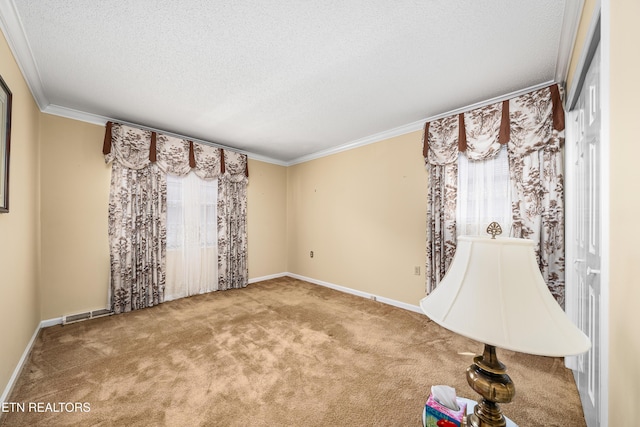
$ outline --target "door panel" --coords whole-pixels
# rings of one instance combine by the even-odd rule
[[[576,177],[574,184],[569,190],[575,193],[575,207],[572,218],[567,218],[567,222],[573,223],[573,239],[566,244],[573,245],[572,251],[574,258],[569,268],[574,268],[571,276],[575,282],[575,291],[572,303],[575,308],[577,326],[590,338],[592,346],[588,353],[578,356],[574,371],[574,375],[581,399],[588,427],[600,426],[600,273],[601,258],[600,243],[600,162],[601,117],[600,106],[600,48],[598,47],[588,70],[575,110],[569,112],[574,128],[572,135],[573,141],[568,141],[572,146],[576,162],[569,166]]]

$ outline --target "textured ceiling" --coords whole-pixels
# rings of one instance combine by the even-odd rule
[[[575,0],[409,1],[363,0],[286,1],[138,0],[134,1],[96,0],[0,0],[3,29],[42,111],[99,122],[110,119],[137,124],[224,145],[287,164],[401,128],[411,130],[428,117],[558,79],[559,68],[566,67],[560,51],[567,38],[567,14],[583,3]]]

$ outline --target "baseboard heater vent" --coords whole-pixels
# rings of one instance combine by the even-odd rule
[[[62,323],[64,325],[94,318],[102,317],[112,315],[113,311],[106,309],[95,310],[95,311],[80,313],[72,315],[63,316]]]

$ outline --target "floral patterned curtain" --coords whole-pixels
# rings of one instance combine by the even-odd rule
[[[225,172],[218,180],[218,273],[218,285],[220,289],[240,288],[247,286],[248,282],[246,218],[247,218],[247,186],[248,180],[246,156],[228,151],[224,151]]]
[[[564,230],[562,153],[564,118],[558,86],[554,85],[504,102],[494,104],[458,115],[439,119],[426,124],[423,139],[424,146],[423,153],[429,175],[429,191],[427,197],[427,260],[426,271],[427,291],[431,292],[444,276],[455,252],[456,242],[457,169],[458,152],[464,152],[471,160],[486,160],[498,154],[501,144],[507,144],[513,200],[513,226],[509,236],[533,239],[536,243],[536,251],[541,271],[552,293],[560,305],[564,307]]]
[[[226,236],[225,240],[219,243],[219,255],[218,264],[224,266],[224,284],[221,289],[246,286],[248,282],[247,262],[246,209],[247,155],[236,153],[174,137],[110,122],[107,126],[103,151],[107,163],[112,162],[112,174],[109,211],[109,233],[111,264],[111,302],[113,311],[118,313],[156,305],[163,301],[166,278],[166,174],[185,176],[193,169],[198,176],[204,179],[219,179],[219,205],[224,208],[218,212],[218,235]]]
[[[113,161],[112,169],[108,224],[111,266],[111,307],[115,314],[155,305],[164,299],[165,276],[164,267],[166,252],[166,182],[155,163],[149,161],[149,143],[151,132],[131,128],[127,129],[118,128],[113,130],[119,141],[106,157],[106,161]]]
[[[426,276],[428,293],[433,290],[444,276],[454,255],[456,246],[456,214],[458,145],[459,123],[458,117],[453,116],[438,120],[426,125],[424,138],[425,156],[429,178],[429,188],[427,198],[427,253]]]
[[[536,241],[536,251],[539,267],[550,290],[560,305],[564,307],[565,258],[564,253],[564,191],[562,147],[564,143],[564,117],[561,107],[560,96],[557,85],[537,91],[510,100],[510,140],[508,145],[510,174],[513,198],[513,228],[510,236],[530,239]]]

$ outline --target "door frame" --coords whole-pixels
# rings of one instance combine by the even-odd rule
[[[610,11],[609,0],[603,0],[595,5],[589,29],[565,104],[568,117],[567,138],[569,143],[565,145],[565,190],[573,188],[573,165],[576,160],[573,145],[571,123],[571,111],[578,99],[591,61],[599,43],[601,56],[600,71],[600,107],[601,111],[600,160],[600,213],[601,217],[600,232],[601,257],[600,274],[600,316],[599,320],[600,336],[600,426],[608,426],[609,378],[609,318],[610,244],[609,240],[610,210],[609,192],[610,184],[610,63]],[[565,242],[573,242],[574,224],[571,219],[576,217],[575,195],[570,191],[566,193]],[[573,263],[576,258],[572,247],[567,244],[566,263],[566,274],[567,282],[575,285]],[[566,313],[575,323],[576,317],[575,300],[571,299],[575,289],[571,286],[566,286]]]

